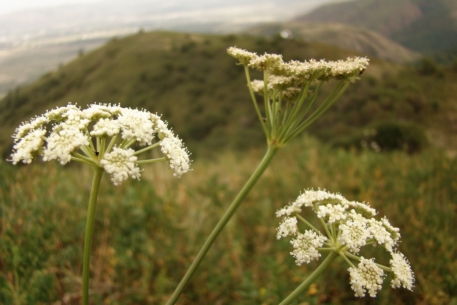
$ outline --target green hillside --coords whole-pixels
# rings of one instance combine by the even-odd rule
[[[184,140],[194,155],[203,150],[208,151],[225,147],[243,148],[265,142],[250,102],[243,71],[226,52],[226,48],[233,45],[261,53],[265,51],[284,54],[284,60],[318,58],[334,59],[345,58],[354,53],[325,45],[290,39],[275,38],[271,39],[248,36],[218,36],[156,32],[136,34],[122,39],[114,39],[101,48],[80,57],[56,71],[50,72],[34,83],[10,92],[0,103],[0,145],[4,156],[8,156],[12,142],[10,136],[21,122],[54,107],[72,102],[82,106],[88,103],[119,103],[124,106],[144,108],[162,115]],[[419,134],[425,131],[434,144],[447,148],[456,148],[453,140],[457,132],[456,111],[457,74],[454,70],[435,67],[432,62],[418,69],[407,68],[373,59],[361,81],[350,87],[338,104],[325,116],[312,126],[310,131],[322,139],[346,146],[360,144],[363,130],[377,128],[374,123],[394,122],[401,129],[414,121],[419,127]]]
[[[297,39],[303,39],[307,41],[323,43],[356,52],[398,63],[408,63],[418,60],[419,54],[410,50],[382,35],[370,30],[364,28],[352,26],[340,23],[311,23],[293,22],[278,23],[261,25],[248,30],[248,33],[252,35],[267,36],[271,37],[283,33]]]
[[[410,49],[420,52],[428,53],[453,50],[457,49],[457,4],[451,0],[358,0],[326,5],[296,19],[302,22],[331,22],[348,24],[373,30],[382,34]]]

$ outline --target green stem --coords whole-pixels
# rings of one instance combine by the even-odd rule
[[[136,142],[136,138],[135,140],[134,138],[124,143],[124,145],[121,145],[122,150],[123,149],[127,149]]]
[[[115,135],[111,138],[109,145],[108,143],[108,146],[105,151],[104,154],[107,153],[109,153],[113,147],[117,139],[117,134]]]
[[[278,305],[284,305],[288,304],[294,300],[296,298],[315,281],[330,264],[338,255],[339,254],[333,251],[328,254],[328,255],[318,268],[299,286],[287,297]]]
[[[317,233],[318,233],[320,236],[321,232],[305,219],[301,216],[297,214],[296,217],[301,221],[306,224],[306,225],[312,229]]]
[[[349,84],[350,83],[346,82],[341,87],[337,95],[336,96],[332,96],[333,98],[332,99],[328,99],[309,117],[298,127],[291,134],[287,139],[286,137],[286,142],[293,138],[302,132],[316,120],[324,114],[342,95],[347,88]]]
[[[273,158],[279,149],[278,147],[269,147],[265,155],[260,163],[249,179],[240,191],[234,200],[220,220],[207,239],[191,265],[166,304],[168,305],[175,304],[182,291],[199,266],[208,251],[219,234],[232,217],[240,204],[256,183],[266,169]]]
[[[320,221],[325,230],[327,235],[329,238],[329,240],[333,242],[335,240],[334,237],[328,229],[328,228],[325,222],[322,218],[319,218]]]
[[[157,142],[147,147],[137,151],[133,154],[135,156],[152,149],[160,145],[160,142]]]
[[[352,254],[353,253],[347,252],[349,251],[344,251],[344,255],[346,255],[346,256],[356,260],[359,261],[360,261],[360,257]],[[392,272],[392,269],[383,265],[376,263],[375,263],[377,266],[385,271],[390,272]]]
[[[160,158],[144,160],[139,160],[135,162],[138,164],[146,164],[165,161],[168,159],[166,157],[162,157]]]
[[[268,71],[264,69],[264,99],[265,113],[267,121],[267,128],[268,130],[272,130],[273,126],[273,116],[270,103],[270,97],[268,91]]]
[[[92,160],[88,158],[86,158],[82,156],[79,157],[75,156],[71,156],[71,160],[78,162],[84,163],[92,166],[99,167],[99,164]]]
[[[340,252],[339,254],[351,267],[356,268],[354,264],[349,260],[343,252]]]
[[[83,263],[83,280],[82,303],[84,305],[88,305],[89,277],[90,256],[91,242],[93,230],[94,219],[95,213],[95,209],[101,178],[104,171],[104,168],[95,168],[94,177],[93,175],[92,185],[87,216],[85,234],[84,244]]]
[[[262,116],[256,100],[255,95],[252,88],[251,83],[249,71],[249,69],[246,65],[245,68],[245,72],[248,86],[250,94],[252,100],[257,114],[260,122],[264,131],[264,132],[268,139],[269,135],[269,134],[265,125],[265,123]]]
[[[99,151],[98,159],[99,161],[103,159],[106,147],[106,141],[107,141],[105,137],[102,137],[100,143],[101,143],[98,153]]]

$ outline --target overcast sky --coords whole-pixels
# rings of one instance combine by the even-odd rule
[[[100,0],[0,0],[0,15],[2,15],[14,11],[23,9],[43,7],[63,5],[72,4],[79,4],[95,2],[100,2]]]

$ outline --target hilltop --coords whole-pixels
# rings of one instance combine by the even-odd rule
[[[245,84],[243,69],[235,64],[235,60],[226,54],[228,46],[236,46],[260,53],[267,52],[284,54],[284,60],[302,60],[312,58],[334,60],[360,54],[322,44],[290,39],[227,35],[223,36],[161,32],[140,33],[120,39],[114,39],[102,47],[81,56],[68,64],[48,73],[32,84],[13,90],[0,101],[0,147],[6,156],[12,143],[10,136],[20,123],[49,109],[72,102],[82,106],[93,102],[121,104],[122,106],[144,108],[160,114],[188,144],[190,150],[197,154],[201,151],[216,153],[225,147],[240,149],[255,145],[264,145],[264,138],[256,120]],[[446,148],[452,148],[457,129],[456,91],[457,73],[452,68],[442,69],[426,63],[418,69],[406,68],[389,62],[373,59],[362,79],[350,87],[345,95],[329,112],[312,126],[310,132],[322,139],[328,141],[355,135],[377,122],[393,121],[402,124],[416,123],[428,135],[432,142]]]
[[[414,51],[426,53],[449,51],[457,49],[457,2],[452,0],[357,0],[344,2],[327,4],[318,8],[311,12],[296,18],[295,21],[300,22],[341,23],[373,30]]]

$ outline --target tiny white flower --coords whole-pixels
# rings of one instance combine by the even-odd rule
[[[264,55],[255,57],[256,58],[251,59],[248,66],[256,69],[259,70],[274,69],[278,67],[283,63],[282,59],[282,55],[272,54],[265,53]]]
[[[352,218],[351,219],[339,225],[340,235],[338,239],[339,241],[347,246],[352,253],[358,253],[361,247],[365,246],[367,239],[371,237],[371,233],[368,229],[367,220],[363,218],[356,219]]]
[[[154,137],[155,130],[153,128],[153,123],[150,119],[150,113],[145,111],[141,111],[136,109],[123,108],[117,120],[121,128],[122,134],[122,138],[126,140],[130,140],[134,139],[136,141],[141,145],[151,145],[152,141]]]
[[[43,138],[47,131],[40,128],[27,133],[27,135],[23,136],[14,146],[15,153],[12,154],[12,163],[16,164],[21,161],[24,163],[29,164],[31,163],[33,158],[33,154],[39,150],[43,146],[44,142]]]
[[[291,243],[294,249],[290,254],[296,259],[295,263],[299,266],[304,263],[308,263],[313,260],[317,260],[321,256],[317,249],[321,247],[327,239],[325,236],[319,235],[313,231],[307,230],[304,234],[298,233],[296,238],[291,240]]]
[[[110,118],[116,115],[119,115],[122,110],[123,109],[119,106],[112,105],[106,104],[91,104],[89,108],[83,110],[84,116],[88,119],[92,121],[95,121],[102,118]]]
[[[350,281],[351,287],[355,292],[355,297],[364,297],[367,290],[371,297],[376,297],[377,291],[381,289],[382,287],[384,273],[382,269],[377,266],[374,262],[374,260],[366,259],[362,256],[357,268],[352,267],[348,269],[350,273]]]
[[[16,130],[14,135],[13,136],[14,142],[18,142],[19,141],[30,132],[34,131],[33,130],[42,128],[43,126],[49,122],[49,119],[45,116],[37,116],[29,122],[24,123],[19,126]]]
[[[354,201],[348,201],[347,204],[351,207],[355,209],[357,213],[361,214],[366,217],[373,217],[377,214],[376,210],[372,208],[367,204]]]
[[[390,233],[392,238],[395,244],[398,240],[399,240],[401,236],[399,232],[400,231],[399,228],[393,227],[387,219],[388,218],[384,217],[381,220],[381,221],[385,229]]]
[[[339,194],[336,194],[330,193],[324,190],[307,190],[299,196],[295,202],[299,207],[303,206],[308,207],[313,207],[313,204],[316,203],[328,200],[331,200],[335,202],[345,202],[346,200],[344,197]]]
[[[286,217],[280,224],[277,229],[277,239],[291,235],[295,235],[296,234],[298,229],[297,225],[297,221],[296,217]]]
[[[382,222],[372,218],[373,219],[369,219],[369,229],[372,236],[377,242],[378,244],[382,245],[386,246],[385,247],[388,251],[392,251],[392,248],[396,243],[392,237],[391,233],[387,231]]]
[[[256,58],[257,58],[257,54],[252,52],[247,51],[236,47],[231,47],[227,49],[227,53],[231,56],[235,57],[241,64],[245,66],[249,64],[250,61]]]
[[[67,106],[59,107],[50,111],[49,111],[44,115],[50,120],[57,121],[61,121],[67,118],[66,113],[70,111],[80,111],[80,109],[75,105],[69,103]]]
[[[169,161],[170,168],[174,170],[174,176],[179,177],[190,170],[190,164],[189,153],[185,147],[180,139],[176,137],[167,137],[160,141],[161,150],[166,156]]]
[[[257,93],[263,93],[264,87],[264,81],[258,80],[253,80],[255,81],[251,81],[251,86],[253,91]]]
[[[107,118],[102,118],[93,126],[93,130],[90,133],[91,136],[100,137],[106,136],[111,137],[120,133],[120,126],[118,122],[115,120]]]
[[[107,173],[111,174],[111,179],[114,185],[118,185],[122,182],[126,180],[129,176],[135,179],[140,179],[140,169],[136,165],[137,157],[133,155],[135,151],[132,149],[122,149],[114,146],[112,152],[105,154],[103,159],[99,162],[104,168]]]
[[[47,145],[43,152],[43,161],[55,160],[59,160],[62,165],[68,163],[71,159],[71,153],[78,148],[82,146],[89,145],[89,141],[87,136],[82,133],[79,129],[73,128],[62,123],[53,127],[53,132],[47,139]]]
[[[347,215],[346,208],[347,207],[341,204],[328,204],[326,205],[319,205],[316,212],[317,212],[317,216],[320,218],[327,218],[327,222],[330,224],[339,221],[346,219]]]
[[[408,290],[412,290],[415,281],[414,274],[412,270],[409,262],[403,254],[399,252],[391,252],[392,258],[390,261],[391,268],[394,274],[394,277],[390,285],[394,288],[398,288],[402,286]]]

